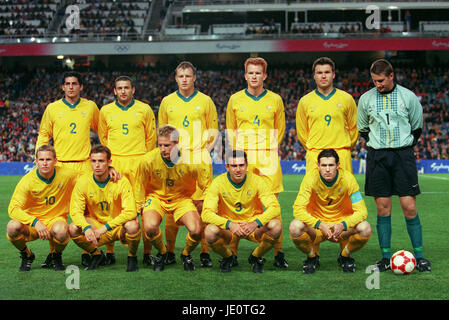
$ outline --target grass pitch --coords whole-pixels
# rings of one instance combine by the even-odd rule
[[[352,256],[356,259],[357,270],[356,274],[344,274],[335,262],[339,252],[339,244],[324,242],[321,246],[320,253],[321,267],[312,275],[303,275],[300,271],[305,256],[295,248],[288,234],[288,226],[292,218],[292,206],[302,180],[303,175],[284,175],[284,191],[280,196],[284,229],[283,249],[290,268],[278,271],[273,265],[273,251],[266,254],[265,274],[254,274],[246,259],[256,245],[244,239],[239,243],[239,265],[228,274],[219,273],[218,256],[212,250],[213,268],[205,269],[199,267],[199,246],[192,254],[197,263],[197,270],[193,272],[184,271],[179,256],[184,244],[185,228],[181,226],[176,245],[177,264],[169,266],[162,272],[157,273],[150,269],[144,268],[141,262],[143,248],[140,244],[138,256],[140,271],[133,273],[125,273],[127,248],[117,242],[115,246],[117,263],[94,271],[84,271],[80,263],[81,250],[71,241],[64,252],[63,259],[66,266],[73,265],[79,267],[79,289],[68,289],[66,284],[73,284],[73,273],[59,272],[39,268],[48,253],[48,242],[39,240],[28,244],[36,255],[31,272],[19,272],[20,259],[18,252],[4,235],[0,241],[0,299],[87,300],[119,299],[124,300],[335,300],[345,299],[382,300],[398,299],[413,300],[449,300],[447,268],[449,261],[447,238],[449,195],[449,175],[419,175],[422,194],[418,196],[417,205],[423,228],[424,254],[432,263],[432,272],[423,274],[416,271],[409,276],[398,276],[389,271],[379,274],[377,280],[372,273],[366,273],[366,269],[380,258],[376,229],[376,210],[374,200],[365,196],[369,214],[368,219],[373,228],[372,238],[364,248]],[[392,252],[401,249],[413,251],[406,230],[405,222],[398,200],[394,198],[392,218]],[[19,176],[0,176],[0,228],[5,236],[8,219],[7,206]],[[356,175],[362,190],[364,185],[364,175]]]

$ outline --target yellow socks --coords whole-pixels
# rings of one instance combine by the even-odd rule
[[[347,257],[353,252],[354,252],[362,248],[369,241],[370,237],[363,237],[358,234],[357,234],[350,236],[348,243],[344,248],[342,251],[342,256]]]
[[[223,239],[221,238],[215,242],[211,244],[210,245],[210,246],[214,252],[225,258],[227,258],[231,256],[232,255],[232,251],[226,247],[226,245]]]
[[[292,240],[297,249],[298,249],[304,253],[310,258],[315,257],[316,253],[313,248],[313,243],[309,235],[305,231],[302,235],[296,238],[292,238]]]
[[[176,239],[179,229],[179,227],[174,220],[174,218],[172,214],[168,214],[166,215],[165,216],[165,237],[168,251],[173,252],[175,251],[175,247]]]
[[[275,239],[268,235],[269,234],[264,233],[258,247],[253,251],[252,255],[259,258],[263,256],[267,252],[275,245],[276,241]]]
[[[182,254],[187,256],[188,255],[197,247],[200,242],[198,242],[191,238],[190,233],[191,232],[187,233],[185,241],[186,241],[186,245],[182,252]]]
[[[128,255],[133,257],[137,255],[137,252],[140,240],[141,235],[141,231],[139,230],[137,233],[133,234],[131,234],[125,233],[125,238],[128,245],[129,252]]]

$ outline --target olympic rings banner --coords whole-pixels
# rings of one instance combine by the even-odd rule
[[[319,52],[348,51],[409,50],[416,51],[449,50],[449,38],[384,38],[380,37],[372,39],[324,39],[306,40],[302,39],[288,40],[257,40],[253,39],[231,40],[171,41],[125,42],[118,41],[83,43],[70,42],[66,43],[0,44],[0,56],[39,56],[62,55],[114,55],[157,54],[214,53],[237,53],[260,52]]]

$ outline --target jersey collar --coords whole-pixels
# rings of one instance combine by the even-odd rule
[[[237,183],[233,182],[230,176],[229,172],[227,172],[227,177],[229,181],[235,188],[240,189],[244,184],[246,180],[247,176],[246,174],[244,178],[240,183]]]
[[[338,179],[339,175],[339,171],[337,169],[337,172],[336,176],[331,182],[327,182],[321,175],[320,173],[320,178],[323,183],[328,187],[332,187],[336,182]]]
[[[174,162],[167,160],[162,156],[162,155],[161,153],[161,157],[164,163],[169,167],[174,167],[172,166],[176,165],[180,158],[181,154],[180,150],[178,150],[178,156],[175,160]]]
[[[265,90],[258,96],[257,97],[253,95],[248,92],[247,87],[245,90],[245,94],[249,97],[255,101],[258,101],[264,97],[267,93],[267,89],[263,89]]]
[[[43,181],[43,182],[47,184],[51,184],[54,179],[54,178],[56,174],[56,169],[55,167],[53,175],[48,179],[47,179],[43,177],[39,174],[39,170],[37,169],[36,168],[36,173],[39,179]]]
[[[329,100],[335,93],[336,92],[336,88],[334,88],[329,95],[326,96],[319,92],[318,89],[315,89],[315,93],[324,100]]]
[[[121,110],[125,111],[127,110],[134,105],[135,102],[134,97],[129,104],[130,105],[125,106],[127,107],[121,105],[117,100],[115,102],[116,106],[120,108]]]
[[[96,180],[95,176],[93,174],[93,178],[95,182],[100,188],[104,188],[110,180],[110,176],[108,175],[107,179],[103,182],[98,182],[100,181]]]
[[[193,93],[188,97],[183,96],[179,91],[178,89],[176,92],[177,96],[185,102],[189,102],[197,95],[198,91],[198,90],[195,89]]]
[[[80,97],[74,104],[69,103],[65,98],[66,97],[62,98],[63,103],[67,105],[68,107],[72,109],[76,108],[76,106],[80,103],[81,99]]]
[[[393,87],[390,91],[384,92],[380,92],[377,90],[378,93],[382,95],[386,95],[392,93],[396,88],[396,84],[395,82]]]

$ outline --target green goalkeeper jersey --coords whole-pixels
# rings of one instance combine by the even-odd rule
[[[422,128],[423,122],[423,115],[422,107],[418,99],[414,93],[406,88],[396,84],[393,90],[388,93],[379,93],[377,89],[373,88],[362,95],[359,101],[357,115],[357,124],[358,130],[362,133],[369,132],[369,140],[366,145],[375,149],[396,148],[411,146],[414,140],[412,131]]]

